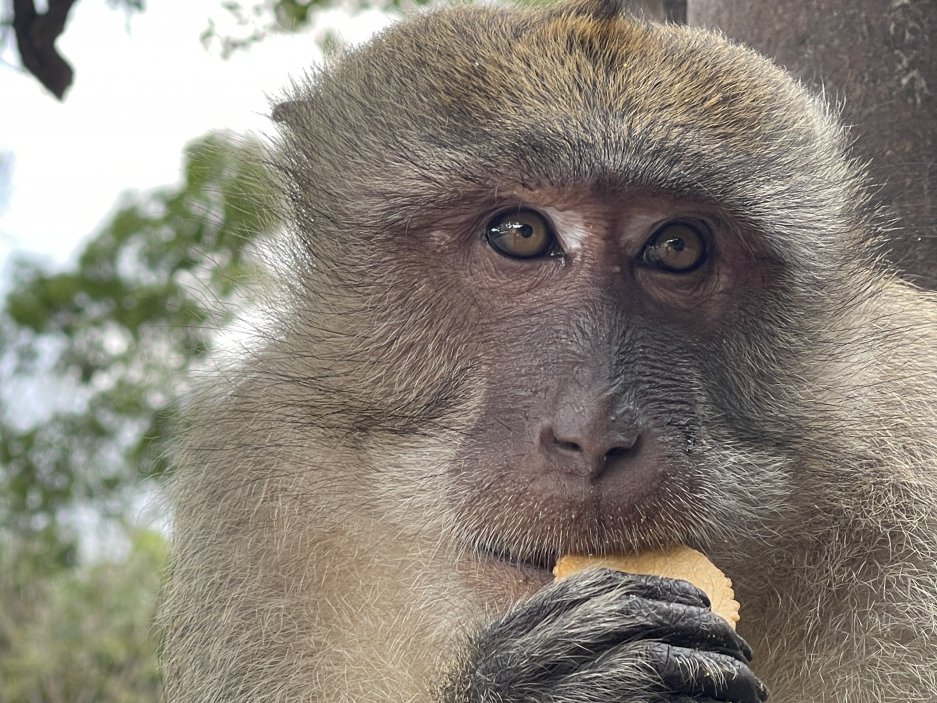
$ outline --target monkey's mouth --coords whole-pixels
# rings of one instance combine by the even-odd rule
[[[511,568],[532,575],[551,576],[553,568],[560,557],[570,554],[602,556],[636,553],[650,549],[661,549],[677,544],[690,544],[693,531],[687,520],[688,515],[656,510],[643,519],[637,511],[621,510],[615,513],[600,506],[591,506],[591,510],[575,504],[564,516],[562,509],[538,512],[537,518],[524,520],[525,510],[497,511],[500,521],[489,513],[484,519],[472,521],[462,525],[462,538],[479,563]],[[503,515],[511,515],[513,519],[505,520]]]

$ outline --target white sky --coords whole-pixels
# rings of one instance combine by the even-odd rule
[[[14,250],[34,252],[57,264],[66,263],[81,242],[105,219],[120,193],[128,189],[143,190],[177,182],[184,144],[214,129],[262,131],[267,128],[268,95],[276,95],[293,77],[320,60],[313,34],[270,37],[227,60],[204,48],[199,38],[212,18],[221,29],[228,16],[221,8],[221,0],[150,1],[145,12],[128,16],[99,0],[83,0],[75,5],[65,32],[57,45],[75,69],[75,80],[63,103],[57,102],[32,76],[0,64],[0,153],[12,166],[6,203],[0,202],[0,291],[9,275],[9,256]],[[322,21],[349,42],[362,41],[385,20],[372,14],[351,19],[334,12]],[[15,61],[9,47],[3,57],[7,64]]]

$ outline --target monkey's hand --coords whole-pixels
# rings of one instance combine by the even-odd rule
[[[687,582],[657,577],[625,574],[607,569],[589,569],[549,585],[481,632],[472,642],[469,656],[461,671],[447,684],[442,700],[446,703],[717,703],[758,703],[767,699],[767,690],[747,666],[751,658],[751,647],[721,618],[711,613],[707,596]]]

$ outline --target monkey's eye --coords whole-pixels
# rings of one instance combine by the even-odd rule
[[[663,224],[656,229],[645,245],[642,254],[643,261],[658,269],[675,273],[687,273],[699,267],[707,258],[707,243],[708,229],[701,223],[682,220],[675,220]]]
[[[546,256],[554,253],[556,249],[556,239],[551,225],[545,217],[533,210],[520,208],[497,215],[486,225],[485,236],[490,246],[501,255],[518,259],[530,259]]]

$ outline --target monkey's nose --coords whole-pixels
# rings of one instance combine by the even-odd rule
[[[614,414],[600,412],[586,413],[569,409],[556,415],[552,423],[548,424],[541,429],[539,439],[541,449],[553,465],[567,472],[594,479],[621,468],[640,453],[641,435],[635,423]]]

